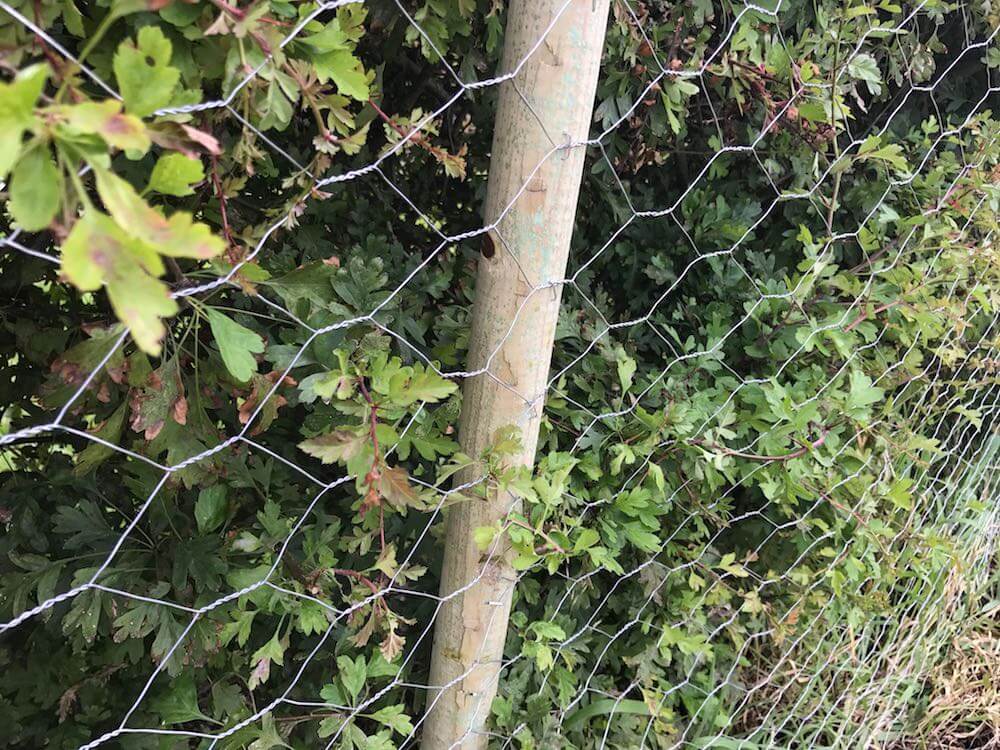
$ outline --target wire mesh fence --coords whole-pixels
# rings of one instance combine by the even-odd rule
[[[8,364],[16,370],[4,419],[3,681],[9,747],[389,748],[396,747],[905,747],[914,716],[930,701],[928,675],[977,611],[996,556],[996,266],[998,46],[995,12],[982,5],[851,5],[813,30],[801,5],[613,3],[591,135],[574,140],[566,123],[546,119],[580,90],[538,91],[535,64],[575,69],[587,61],[560,58],[550,41],[593,3],[563,0],[515,61],[451,52],[455,39],[492,51],[512,14],[496,3],[469,26],[475,5],[346,2],[144,5],[135,46],[153,60],[142,30],[165,25],[183,76],[199,65],[198,49],[181,61],[181,37],[231,35],[226,73],[215,95],[174,99],[150,112],[158,145],[177,141],[211,166],[186,209],[217,228],[226,250],[213,259],[171,252],[167,329],[154,353],[110,274],[74,302],[70,225],[33,234],[13,222],[3,240]],[[540,298],[562,295],[549,375],[542,393],[518,391],[502,341],[479,367],[467,361],[475,265],[503,262],[519,268],[509,328]],[[464,692],[470,724],[445,743],[425,737],[427,722],[490,656],[479,655],[448,683],[431,681],[432,652],[464,647],[433,638],[443,607],[484,586],[514,597],[511,615],[489,602],[474,626],[505,641],[498,691]],[[543,195],[576,186],[538,184],[547,163],[581,157],[586,169],[566,273],[540,279],[521,269],[526,239],[504,230]],[[1,3],[4,36],[31,49],[8,70],[42,57],[67,80],[72,63],[85,91],[132,106],[116,62],[94,58],[38,5]],[[483,455],[466,455],[455,432],[472,381],[491,381],[541,423],[535,467],[510,465],[523,435],[502,429]],[[520,185],[494,221],[482,220],[496,94],[511,90],[538,125],[523,141],[543,144],[537,163],[513,153]],[[474,572],[455,590],[438,589],[446,515],[499,496],[508,506],[498,523],[470,530],[480,551]],[[66,177],[118,220],[103,162],[87,156]],[[356,54],[367,80],[336,67],[331,95],[295,60],[307,46],[333,67]],[[376,29],[418,56],[379,57]],[[30,321],[43,303],[56,309],[57,327]],[[108,249],[95,230],[81,246],[88,257]],[[38,104],[58,119],[61,88]],[[1000,735],[985,719],[975,730],[983,743]]]

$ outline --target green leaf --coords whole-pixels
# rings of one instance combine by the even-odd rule
[[[405,406],[420,401],[434,403],[443,400],[456,391],[458,387],[456,383],[443,378],[431,369],[425,369],[416,365],[411,373],[410,368],[405,368],[390,379],[389,396],[397,404]]]
[[[313,62],[317,75],[322,82],[333,81],[341,94],[359,101],[367,101],[370,94],[366,74],[359,60],[346,50],[335,50],[326,53],[314,56]]]
[[[54,163],[48,145],[38,145],[25,153],[14,167],[10,182],[10,193],[9,208],[14,218],[24,231],[37,231],[49,226],[59,209],[62,187],[62,175]]]
[[[160,157],[153,169],[147,189],[163,194],[181,197],[194,194],[192,186],[202,181],[205,176],[203,165],[199,159],[190,157],[177,153],[170,153]]]
[[[597,544],[600,540],[600,535],[596,530],[589,528],[582,528],[574,544],[574,551],[580,551],[588,549]]]
[[[269,713],[263,717],[261,729],[256,740],[247,747],[247,750],[272,750],[277,747],[288,748],[292,750],[291,746],[285,743],[278,732],[273,714]]]
[[[617,358],[617,371],[619,379],[623,392],[628,390],[632,385],[634,373],[636,372],[637,364],[635,360],[622,352],[620,352]]]
[[[348,38],[341,28],[338,18],[334,18],[320,32],[304,37],[301,41],[313,48],[316,52],[323,53],[344,50],[350,50],[350,44]]]
[[[867,87],[871,93],[876,95],[881,92],[881,88],[882,77],[876,60],[872,55],[865,53],[861,53],[851,57],[847,65],[848,74],[854,79],[864,81]]]
[[[337,662],[341,682],[353,701],[356,701],[364,686],[367,674],[364,656],[359,656],[352,660],[348,655],[337,656]]]
[[[177,304],[170,298],[167,288],[156,277],[164,272],[162,262],[155,252],[125,234],[108,216],[90,209],[77,222],[62,246],[62,270],[67,279],[83,291],[95,291],[104,283],[116,315],[129,329],[138,346],[148,354],[159,355],[165,331],[161,319],[177,313]]]
[[[279,637],[280,629],[275,631],[271,639],[257,650],[250,659],[254,662],[258,662],[263,660],[267,660],[275,663],[281,666],[284,662],[284,654],[287,647],[287,642]]]
[[[312,403],[317,397],[329,402],[335,397],[340,400],[346,400],[353,394],[357,382],[357,378],[341,372],[332,371],[310,375],[300,381],[299,386],[302,400],[307,403]]]
[[[656,552],[660,549],[661,543],[659,538],[654,534],[642,528],[641,525],[633,523],[625,526],[624,529],[625,535],[629,542],[641,550],[648,553]]]
[[[366,738],[363,746],[364,750],[397,750],[395,745],[391,738],[391,732],[384,730],[374,735],[370,735]]]
[[[83,16],[77,8],[72,0],[63,0],[62,4],[63,10],[62,17],[68,31],[75,36],[82,37],[86,34],[83,24]]]
[[[405,705],[400,704],[387,706],[370,715],[369,718],[389,727],[395,732],[408,737],[415,730],[409,716],[406,713]]]
[[[165,692],[152,702],[153,711],[158,714],[164,724],[177,724],[199,720],[210,720],[200,710],[197,697],[197,688],[192,674],[188,672],[180,677],[170,681]]]
[[[151,142],[145,126],[140,119],[132,115],[121,113],[121,103],[115,100],[107,100],[99,102],[86,102],[74,105],[57,106],[46,109],[44,113],[53,115],[59,123],[61,131],[70,134],[97,135],[109,145],[119,149],[144,153],[149,149]]]
[[[143,241],[162,254],[177,257],[208,259],[222,252],[225,246],[222,240],[214,235],[207,225],[193,222],[191,215],[185,212],[175,212],[169,219],[145,202],[128,182],[107,170],[95,170],[98,192],[109,212],[122,229],[135,238]]]
[[[539,640],[565,640],[566,636],[564,629],[553,623],[546,621],[537,621],[532,623],[529,629],[536,634]]]
[[[157,26],[146,26],[138,31],[136,43],[125,41],[120,44],[114,56],[113,66],[119,89],[128,112],[139,117],[145,117],[168,105],[173,97],[174,90],[180,79],[180,70],[169,65],[172,54],[172,44]]]
[[[280,277],[271,280],[267,283],[282,299],[290,309],[295,309],[301,302],[307,302],[306,309],[318,309],[327,307],[334,299],[332,282],[336,275],[336,268],[321,261],[315,261],[304,265]]]
[[[908,171],[908,164],[903,154],[903,147],[899,144],[891,144],[879,147],[881,140],[877,135],[871,135],[864,141],[859,149],[858,156],[858,161],[873,160],[871,159],[882,161],[894,167],[898,170],[904,172]]]
[[[848,401],[849,408],[852,413],[860,411],[865,412],[870,405],[877,403],[884,397],[884,390],[872,386],[872,380],[861,371],[853,370],[850,376],[850,389]]]
[[[318,736],[324,739],[340,732],[342,727],[346,720],[345,718],[339,715],[325,717],[320,723],[318,729]],[[352,747],[341,743],[337,748]]]
[[[189,26],[195,22],[204,13],[205,7],[198,3],[192,3],[174,2],[165,6],[160,9],[160,17],[172,24],[181,28]]]
[[[194,511],[199,532],[204,533],[212,532],[222,525],[225,520],[228,507],[225,485],[218,484],[200,491]]]
[[[911,489],[914,483],[912,479],[902,478],[894,482],[887,493],[887,496],[896,507],[909,511],[913,508],[912,494]]]
[[[650,711],[648,707],[643,701],[635,700],[618,700],[611,698],[595,700],[582,708],[570,714],[564,721],[564,729],[574,731],[580,729],[588,720],[594,717],[613,714],[622,715],[650,716]]]
[[[272,129],[283,130],[288,126],[294,114],[294,108],[292,104],[283,92],[281,86],[272,82],[261,94],[255,102],[255,110],[260,116],[259,127],[262,131]]]
[[[117,19],[134,13],[153,10],[159,3],[155,0],[112,0],[111,5],[111,18]]]
[[[50,70],[47,64],[42,63],[30,66],[19,72],[11,83],[0,83],[0,178],[4,177],[18,160],[23,133],[35,124],[34,109],[47,81]]]
[[[231,375],[240,382],[247,382],[257,369],[257,362],[253,355],[264,352],[265,342],[259,335],[212,308],[204,308],[214,337],[219,347],[222,359]]]
[[[66,549],[75,550],[87,547],[96,548],[113,538],[114,532],[100,508],[93,501],[83,501],[77,507],[61,506],[53,516],[55,532],[65,537],[61,543]]]
[[[214,683],[211,692],[213,713],[217,719],[226,716],[231,717],[237,715],[244,705],[242,691],[238,685],[224,679]]]
[[[475,528],[473,536],[475,542],[480,551],[484,552],[489,549],[497,535],[498,531],[495,526],[484,526]]]
[[[115,453],[114,449],[98,442],[91,442],[78,456],[73,471],[75,475],[82,476],[88,474],[104,461]],[[127,402],[123,402],[92,434],[112,444],[117,444],[121,437],[127,408]]]

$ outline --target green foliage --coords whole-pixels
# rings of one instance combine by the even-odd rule
[[[7,178],[5,233],[44,258],[3,248],[3,433],[63,419],[63,427],[3,445],[0,468],[0,617],[5,621],[95,578],[99,585],[39,611],[0,640],[0,747],[76,747],[116,728],[158,669],[127,725],[207,734],[234,729],[216,748],[401,747],[426,707],[427,672],[442,542],[439,508],[499,487],[521,498],[521,512],[475,535],[481,547],[510,542],[519,579],[493,728],[519,748],[669,747],[684,735],[693,746],[726,747],[732,736],[754,741],[754,704],[732,713],[790,640],[809,654],[814,622],[860,622],[901,602],[907,576],[928,574],[952,558],[946,530],[920,528],[919,472],[948,458],[923,426],[971,418],[948,407],[950,394],[974,391],[1000,286],[990,233],[996,231],[999,124],[981,99],[999,60],[992,49],[969,53],[929,95],[951,54],[998,23],[991,7],[787,3],[776,17],[724,3],[614,3],[595,114],[604,149],[590,149],[558,339],[537,464],[530,472],[504,466],[519,437],[507,432],[486,456],[464,456],[458,447],[459,379],[465,360],[478,245],[440,242],[481,225],[496,88],[471,90],[412,133],[454,93],[453,71],[470,83],[497,73],[505,15],[503,2],[404,2],[425,36],[383,0],[320,11],[315,3],[122,2],[13,2],[81,65],[4,13],[5,81],[0,84],[0,176]],[[188,737],[126,733],[112,740],[128,748],[187,748]],[[453,493],[455,472],[476,465],[484,484]],[[384,158],[378,171],[315,185]],[[705,75],[657,77],[658,65]]]

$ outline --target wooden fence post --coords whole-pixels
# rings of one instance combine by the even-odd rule
[[[491,225],[502,215],[498,233],[491,231],[479,264],[467,369],[475,371],[489,366],[489,373],[470,377],[464,384],[460,436],[464,452],[475,457],[494,443],[498,429],[517,426],[523,447],[510,464],[533,464],[561,294],[560,280],[564,278],[585,154],[581,146],[552,152],[559,145],[588,138],[610,0],[606,0],[510,0],[502,68],[505,73],[522,64],[515,79],[501,84],[484,218]],[[486,556],[473,540],[475,528],[492,525],[517,506],[511,495],[494,493],[487,499],[459,503],[448,510],[440,595],[449,597],[437,614],[430,679],[432,704],[423,729],[422,750],[469,750],[486,747],[484,728],[497,687],[515,578],[506,546]],[[477,472],[468,472],[457,481],[474,481]]]

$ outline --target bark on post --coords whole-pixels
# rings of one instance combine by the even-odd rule
[[[561,294],[560,280],[564,278],[586,149],[578,147],[551,153],[556,145],[584,140],[588,135],[610,0],[559,0],[512,0],[508,11],[503,71],[511,71],[526,58],[515,79],[501,84],[484,219],[490,225],[503,215],[498,234],[490,231],[493,253],[485,252],[479,263],[468,366],[473,371],[489,366],[489,372],[466,380],[459,436],[465,452],[475,457],[494,443],[497,430],[514,425],[519,429],[523,448],[511,463],[533,464]],[[448,510],[441,595],[450,596],[437,615],[430,680],[433,704],[423,729],[422,750],[470,750],[486,747],[484,728],[497,687],[515,578],[506,545],[485,556],[472,538],[476,528],[491,525],[516,506],[512,496],[498,494],[485,500],[460,503]],[[458,477],[460,482],[477,478],[471,473]]]

